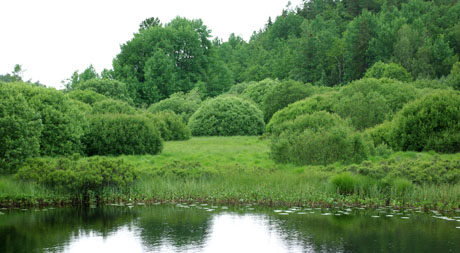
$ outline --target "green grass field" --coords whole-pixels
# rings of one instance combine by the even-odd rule
[[[104,190],[103,199],[109,203],[121,201],[162,202],[201,202],[231,204],[254,204],[280,206],[302,205],[319,206],[335,206],[346,205],[377,206],[390,205],[396,207],[419,207],[449,210],[460,208],[460,184],[404,184],[405,180],[385,187],[379,180],[358,175],[353,176],[354,183],[350,192],[345,192],[335,184],[331,183],[331,179],[341,174],[346,166],[338,164],[327,166],[296,166],[289,164],[275,164],[270,158],[269,141],[258,137],[200,137],[185,141],[166,142],[160,155],[121,156],[134,165],[140,174],[134,185],[124,191],[109,188]],[[32,183],[23,182],[13,176],[1,176],[0,181],[0,202],[5,206],[69,203],[70,199],[66,194]],[[390,159],[403,159],[429,161],[439,156],[444,159],[458,160],[460,155],[438,155],[434,153],[399,152],[391,155]],[[370,160],[375,164],[385,159],[379,157],[374,157]]]

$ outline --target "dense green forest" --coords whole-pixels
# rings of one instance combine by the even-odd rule
[[[232,34],[227,41],[217,38],[211,41],[211,32],[202,21],[178,17],[164,24],[155,17],[143,20],[132,39],[123,44],[113,60],[113,68],[98,73],[92,65],[81,72],[76,71],[65,81],[65,90],[58,90],[22,80],[21,65],[16,65],[12,73],[0,75],[0,171],[7,180],[30,182],[73,197],[87,199],[94,195],[98,200],[108,186],[126,193],[139,176],[160,177],[178,169],[182,173],[173,173],[180,180],[225,173],[218,169],[206,167],[199,173],[196,166],[175,161],[158,172],[150,167],[140,172],[133,164],[117,156],[159,155],[168,141],[188,140],[193,136],[261,136],[260,141],[269,147],[266,159],[274,162],[268,166],[312,166],[319,170],[318,180],[329,182],[340,195],[369,194],[374,187],[383,194],[376,198],[386,199],[391,194],[401,197],[401,192],[428,184],[457,185],[460,181],[460,160],[454,154],[460,151],[460,1],[430,1],[412,0],[406,1],[376,0],[354,1],[312,0],[294,8],[288,5],[275,20],[269,19],[264,27],[254,33],[248,42]],[[395,152],[431,152],[428,159],[409,161],[394,157]],[[5,192],[0,201],[9,202],[14,198]],[[447,200],[448,205],[460,204],[458,197]]]

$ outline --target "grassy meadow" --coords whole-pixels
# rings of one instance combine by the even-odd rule
[[[165,142],[163,152],[157,155],[124,155],[120,157],[132,164],[137,172],[137,177],[133,184],[123,190],[112,188],[104,188],[102,195],[102,203],[137,202],[151,203],[164,202],[202,202],[220,204],[254,204],[274,206],[308,205],[326,207],[348,205],[373,207],[377,206],[416,207],[430,209],[453,210],[460,206],[460,184],[413,184],[402,178],[398,178],[391,181],[346,172],[350,166],[336,164],[325,166],[297,166],[290,164],[276,164],[270,157],[269,141],[261,137],[236,137],[195,137],[186,141],[173,141]],[[63,190],[53,189],[31,182],[25,182],[14,176],[0,176],[0,202],[2,206],[61,205],[69,204],[73,201],[70,195]],[[391,159],[398,161],[419,161],[423,162],[439,159],[456,161],[460,159],[460,155],[439,155],[435,153],[397,152],[386,158],[375,156],[363,164],[369,166]]]

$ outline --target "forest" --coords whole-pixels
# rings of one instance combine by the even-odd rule
[[[226,40],[214,37],[203,21],[177,17],[166,24],[154,17],[143,20],[131,40],[122,44],[111,68],[98,73],[92,65],[82,71],[76,71],[67,79],[63,90],[48,88],[44,84],[23,80],[21,66],[17,64],[12,72],[0,75],[0,206],[49,205],[92,202],[103,203],[126,201],[193,201],[227,203],[256,203],[264,205],[291,205],[305,203],[320,205],[412,206],[442,209],[460,208],[460,2],[451,0],[424,1],[420,0],[312,0],[295,7],[288,5],[277,18],[271,19],[247,41],[233,34]]]

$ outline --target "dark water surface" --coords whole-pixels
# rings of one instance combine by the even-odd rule
[[[254,208],[249,206],[231,208],[198,205],[119,206],[109,206],[101,208],[74,208],[14,210],[0,210],[0,252],[177,252],[431,252],[460,252],[460,213],[440,214],[433,212],[427,214],[414,210],[399,211],[388,209],[371,210],[351,209],[311,209],[307,208],[275,209]]]

